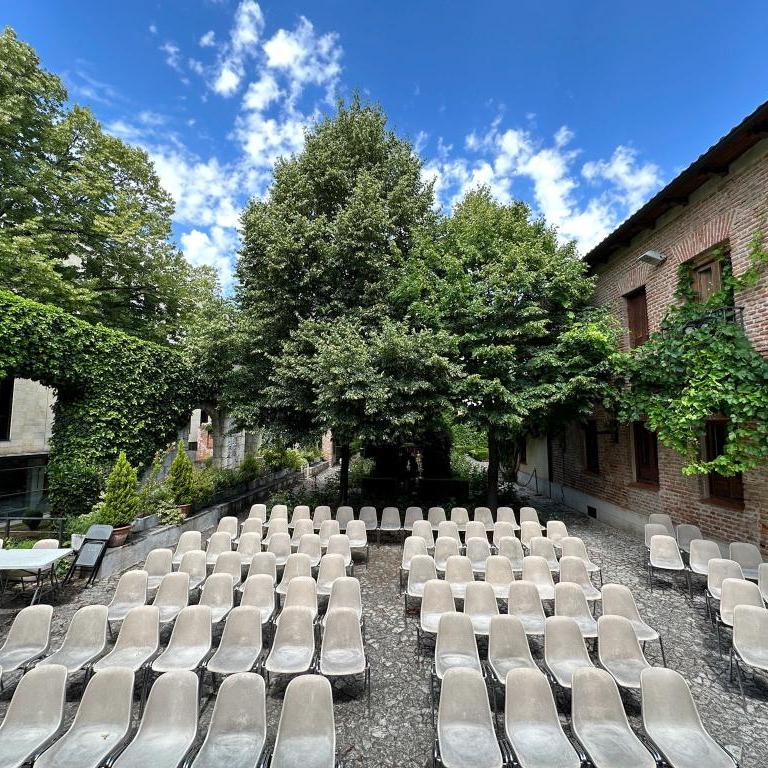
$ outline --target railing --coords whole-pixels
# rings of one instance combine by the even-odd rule
[[[704,313],[699,317],[686,323],[683,327],[683,332],[688,333],[712,323],[733,323],[744,327],[744,307],[729,306],[710,310]]]
[[[58,534],[57,538],[62,542],[64,537],[66,518],[58,517],[22,516],[10,516],[2,520],[3,524],[4,538],[7,540],[11,539],[12,523],[17,523],[26,524],[26,529],[21,529],[22,532],[36,533],[39,528],[45,525],[44,530],[49,530],[49,526],[53,525]],[[17,528],[15,532],[19,532]]]

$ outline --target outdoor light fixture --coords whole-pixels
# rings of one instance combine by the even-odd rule
[[[639,257],[638,261],[654,266],[658,266],[666,260],[666,255],[654,250],[648,250]]]

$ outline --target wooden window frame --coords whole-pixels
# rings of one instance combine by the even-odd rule
[[[723,502],[737,506],[743,506],[744,497],[743,490],[743,476],[739,473],[730,477],[726,477],[716,472],[710,472],[707,477],[707,486],[708,498],[718,502]],[[728,419],[724,417],[713,417],[707,420],[704,439],[704,449],[706,458],[709,462],[721,454],[722,447],[727,440],[727,429]],[[726,435],[720,436],[720,430],[726,431]]]
[[[648,429],[643,421],[636,421],[631,424],[635,463],[635,479],[637,483],[659,487],[658,441],[655,433]]]
[[[629,333],[629,344],[630,348],[635,348],[645,343],[649,337],[649,330],[647,300],[647,292],[645,286],[641,286],[624,296],[626,304],[628,329]],[[638,324],[638,311],[634,307],[642,305],[642,321]],[[640,297],[642,297],[642,302],[639,302]]]
[[[589,420],[584,425],[584,470],[595,475],[599,475],[600,471],[599,442],[597,424],[597,420]]]
[[[692,287],[696,302],[705,303],[711,296],[722,288],[722,266],[725,259],[730,259],[730,251],[726,242],[699,254],[689,262]],[[707,270],[711,270],[712,278],[712,288],[703,292],[701,276]]]

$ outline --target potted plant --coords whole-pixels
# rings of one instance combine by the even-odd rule
[[[113,525],[113,532],[108,542],[108,546],[113,547],[122,546],[125,542],[131,529],[131,525],[138,513],[140,504],[138,489],[138,479],[136,471],[129,463],[124,452],[121,452],[109,476],[103,499],[95,506],[96,516],[99,523]]]
[[[192,463],[184,449],[183,443],[179,441],[176,455],[171,465],[167,478],[167,482],[173,496],[174,502],[185,517],[191,511],[194,489],[194,469]]]

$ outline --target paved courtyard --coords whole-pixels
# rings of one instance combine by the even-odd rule
[[[422,768],[430,760],[432,737],[429,702],[430,659],[428,653],[415,656],[415,613],[406,619],[398,586],[400,542],[371,546],[370,568],[357,566],[355,574],[361,581],[367,629],[368,652],[372,670],[371,710],[369,716],[361,684],[338,687],[334,695],[338,753],[343,767],[381,766]],[[679,580],[659,584],[651,594],[645,580],[642,543],[629,535],[572,512],[548,500],[535,497],[531,499],[543,518],[563,518],[571,532],[582,537],[595,558],[603,564],[604,580],[626,584],[632,589],[643,617],[664,636],[668,664],[688,679],[706,727],[741,758],[744,768],[768,767],[768,681],[747,678],[747,713],[742,708],[737,686],[728,681],[727,658],[718,658],[715,631],[705,617],[702,582],[696,581],[692,605]],[[84,604],[108,602],[117,580],[105,580],[89,589],[69,588],[54,611],[52,648],[58,646],[73,612]],[[267,701],[270,739],[275,736],[285,684],[279,681],[272,686]],[[70,723],[81,694],[79,682],[70,686],[66,716]],[[632,724],[639,724],[639,697],[623,696]],[[0,613],[0,637],[4,637],[15,610],[5,609]],[[201,713],[201,741],[212,712],[212,703]],[[645,648],[650,662],[661,663],[657,644]],[[0,695],[0,716],[5,714],[11,692],[7,690]],[[560,696],[557,702],[562,715],[569,711],[570,702]],[[542,646],[534,646],[534,658],[542,661]]]

